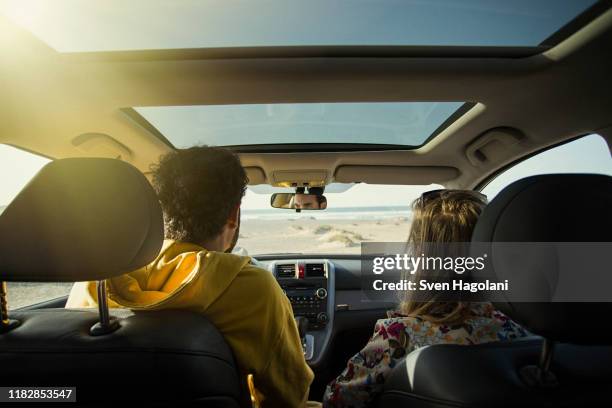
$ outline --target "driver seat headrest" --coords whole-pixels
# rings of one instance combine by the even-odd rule
[[[154,190],[143,174],[133,166],[120,160],[101,158],[68,158],[53,161],[44,166],[13,200],[0,216],[0,280],[6,281],[49,282],[69,282],[104,279],[120,275],[146,265],[158,255],[163,241],[163,218],[161,208]]]

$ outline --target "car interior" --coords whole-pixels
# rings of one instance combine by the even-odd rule
[[[142,312],[110,308],[102,301],[98,310],[64,309],[69,293],[12,306],[12,285],[70,284],[82,281],[103,281],[144,266],[157,256],[164,238],[162,210],[150,182],[151,165],[171,150],[202,144],[223,146],[237,153],[249,179],[249,193],[265,202],[266,210],[292,219],[260,219],[261,226],[294,223],[297,243],[307,218],[332,214],[340,197],[365,185],[383,188],[371,205],[385,205],[396,187],[426,190],[432,187],[485,191],[495,185],[486,216],[478,220],[473,242],[609,242],[612,220],[612,1],[570,1],[562,6],[549,1],[545,7],[518,1],[516,10],[497,1],[488,8],[475,1],[459,6],[436,1],[441,13],[477,16],[457,23],[462,27],[475,24],[469,41],[450,30],[446,36],[368,43],[332,37],[291,38],[291,30],[274,43],[247,31],[221,42],[197,40],[181,43],[158,26],[164,11],[145,6],[139,19],[119,17],[101,6],[64,10],[41,6],[36,11],[20,5],[0,7],[0,75],[3,93],[0,99],[0,145],[42,158],[44,163],[0,213],[0,321],[0,386],[74,386],[78,389],[77,406],[106,406],[117,402],[167,406],[239,407],[251,404],[229,347],[215,327],[200,314],[177,310]],[[438,344],[413,351],[393,372],[372,406],[459,407],[502,406],[589,406],[608,401],[612,374],[612,340],[604,327],[612,302],[544,303],[506,301],[494,305],[534,334],[524,341],[466,346]],[[323,246],[323,251],[292,250],[289,239],[282,247],[245,247],[252,259],[273,275],[291,302],[307,362],[315,374],[308,399],[320,402],[326,385],[344,369],[346,362],[366,344],[374,326],[395,304],[387,301],[363,301],[359,242]],[[597,137],[596,152],[607,160],[605,172],[581,171],[572,160],[556,160],[553,167],[505,181],[503,175],[556,150]],[[170,19],[204,12],[190,1],[167,13]],[[488,12],[515,28],[489,36]],[[532,279],[535,288],[543,286],[556,261],[554,257]],[[351,18],[346,9],[304,18]],[[111,29],[96,43],[87,26]],[[9,184],[11,168],[0,166]],[[140,9],[125,5],[132,18]],[[99,299],[105,298],[104,285],[99,285]],[[580,156],[587,164],[596,157]],[[116,372],[119,363],[129,369]]]

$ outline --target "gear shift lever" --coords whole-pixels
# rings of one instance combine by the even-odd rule
[[[295,317],[296,324],[298,329],[299,335],[301,339],[304,339],[307,333],[308,326],[309,322],[308,318],[301,316],[297,316],[299,317]]]
[[[307,334],[309,322],[308,318],[301,316],[295,317],[295,318],[304,354],[304,356],[307,361],[313,359],[314,349],[314,338],[312,334]]]

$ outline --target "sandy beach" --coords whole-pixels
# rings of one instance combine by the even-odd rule
[[[329,254],[360,254],[360,242],[402,242],[406,240],[409,230],[409,217],[399,216],[385,218],[357,219],[318,219],[316,215],[302,214],[298,214],[294,217],[283,220],[249,219],[242,221],[240,236],[237,245],[246,249],[250,255],[254,255],[270,253],[306,253]]]
[[[9,310],[11,310],[67,295],[70,291],[73,284],[71,283],[17,283],[9,282],[7,284],[8,304]]]

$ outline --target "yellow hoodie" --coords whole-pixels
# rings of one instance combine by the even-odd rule
[[[108,280],[109,307],[124,307],[136,310],[187,309],[204,314],[222,334],[232,349],[240,370],[245,377],[253,373],[256,389],[264,396],[263,407],[299,407],[305,404],[313,374],[304,359],[298,332],[293,317],[291,305],[273,276],[267,271],[250,264],[250,258],[231,254],[207,251],[198,245],[166,240],[158,257],[149,265],[127,274]],[[96,282],[80,282],[75,284],[70,294],[66,308],[96,307],[97,303]]]

